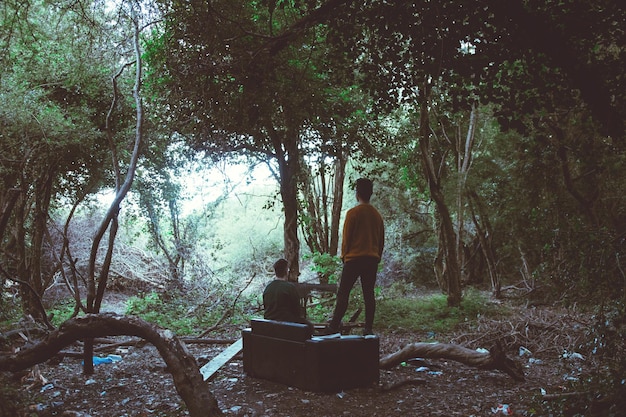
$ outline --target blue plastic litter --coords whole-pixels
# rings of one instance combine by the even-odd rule
[[[113,363],[113,361],[111,358],[107,357],[95,357],[94,355],[93,360],[93,364],[96,365],[107,363]]]
[[[95,365],[118,362],[122,360],[121,356],[111,354],[106,357],[102,357],[94,356],[92,360],[94,365]],[[80,363],[84,365],[84,361]]]

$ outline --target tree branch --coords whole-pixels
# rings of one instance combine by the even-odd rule
[[[500,345],[496,344],[489,352],[484,353],[457,345],[440,343],[423,343],[418,342],[409,344],[399,351],[382,358],[379,363],[380,369],[389,369],[409,359],[417,357],[435,359],[447,359],[452,360],[481,369],[488,370],[494,369],[503,371],[517,381],[525,381],[522,365],[508,358],[507,358]]]
[[[202,379],[197,362],[184,345],[169,331],[157,327],[136,317],[122,316],[112,313],[90,314],[83,317],[70,319],[62,324],[59,329],[51,333],[42,341],[33,346],[8,355],[0,355],[0,371],[6,371],[15,372],[43,362],[51,358],[64,348],[78,340],[89,338],[112,336],[136,336],[146,340],[155,346],[167,365],[167,368],[172,375],[177,391],[185,403],[192,417],[209,417],[222,415],[215,398]]]

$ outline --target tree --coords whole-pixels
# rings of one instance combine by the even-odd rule
[[[374,122],[369,98],[353,85],[345,89],[332,93],[338,100],[329,100],[329,107],[324,109],[324,114],[318,116],[314,128],[318,136],[318,143],[311,144],[302,166],[306,167],[300,187],[301,194],[300,221],[305,241],[311,252],[335,256],[338,252],[339,242],[339,233],[347,164],[351,161],[357,161],[372,153],[374,138],[382,130]],[[336,72],[341,74],[341,70],[337,71],[328,70],[329,75],[337,78]],[[340,85],[340,79],[335,84]]]
[[[170,146],[166,143],[154,144],[146,149],[143,156],[142,169],[138,171],[135,189],[139,197],[139,205],[144,216],[147,220],[148,233],[155,251],[163,255],[167,262],[169,270],[169,286],[173,289],[182,289],[185,272],[185,263],[190,257],[193,250],[192,245],[192,219],[181,219],[181,210],[179,205],[183,198],[181,190],[184,184],[180,179],[185,177],[183,171],[187,159],[184,153],[184,146],[175,142]],[[169,137],[160,137],[161,141],[169,142]]]
[[[615,30],[624,15],[624,9],[612,2],[591,5],[586,2],[573,0],[566,2],[514,2],[510,4],[486,1],[467,9],[454,2],[402,2],[372,1],[364,4],[351,2],[345,5],[352,13],[338,13],[327,21],[332,31],[329,38],[345,49],[354,61],[359,81],[377,100],[381,109],[392,109],[400,102],[417,100],[426,80],[453,98],[455,107],[467,109],[476,104],[476,98],[494,105],[495,113],[504,129],[514,128],[527,135],[537,127],[546,127],[549,116],[575,107],[581,109],[577,119],[585,125],[588,121],[596,124],[596,131],[619,147],[616,141],[623,136],[624,103],[623,80],[614,68],[623,68],[623,54],[619,53],[624,42],[624,32]],[[589,204],[591,195],[576,194],[583,207]],[[580,31],[580,24],[583,20],[597,31]],[[475,86],[471,95],[464,87]]]
[[[60,198],[78,198],[94,191],[106,178],[108,172],[102,168],[106,157],[106,147],[101,146],[102,133],[98,129],[98,116],[105,111],[100,100],[105,92],[96,66],[88,67],[86,63],[93,51],[88,42],[93,33],[85,25],[77,32],[73,19],[78,15],[71,13],[49,15],[48,10],[57,4],[34,1],[30,2],[7,2],[0,12],[3,50],[0,94],[6,104],[0,111],[3,127],[2,138],[1,195],[2,219],[0,233],[2,244],[2,276],[19,282],[24,311],[44,322],[48,319],[40,305],[40,298],[61,266],[61,259],[49,255],[50,236],[48,225],[50,213]],[[66,65],[76,61],[78,65]]]
[[[268,163],[278,182],[285,217],[284,226],[285,256],[290,263],[290,281],[298,279],[300,243],[298,236],[298,185],[303,174],[302,162],[308,151],[317,149],[317,126],[331,123],[327,109],[336,98],[331,67],[326,61],[332,58],[324,44],[326,35],[323,27],[315,26],[298,34],[297,40],[278,47],[270,41],[282,38],[281,31],[289,32],[291,24],[296,25],[317,11],[304,3],[272,2],[265,4],[231,1],[223,3],[182,5],[175,3],[161,2],[166,18],[162,30],[151,49],[150,60],[154,74],[163,74],[152,81],[155,91],[161,91],[168,103],[173,129],[187,137],[191,145],[216,157],[227,155],[242,155]],[[207,21],[213,23],[205,31]]]

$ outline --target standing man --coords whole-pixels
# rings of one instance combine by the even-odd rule
[[[359,277],[361,281],[365,306],[365,322],[364,335],[371,335],[375,311],[375,298],[374,291],[378,266],[381,259],[384,245],[384,224],[381,216],[375,207],[370,204],[370,199],[373,192],[373,183],[370,179],[361,178],[356,181],[356,198],[359,203],[347,212],[343,228],[341,255],[343,266],[334,314],[326,331],[329,334],[340,332],[341,321],[347,309],[350,292]]]

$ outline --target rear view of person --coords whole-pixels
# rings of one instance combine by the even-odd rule
[[[356,281],[360,277],[365,307],[365,325],[363,335],[373,334],[372,330],[375,311],[375,298],[374,291],[378,266],[381,259],[384,245],[384,225],[382,217],[375,207],[370,204],[370,199],[373,192],[373,183],[370,179],[361,178],[356,181],[356,197],[358,204],[347,212],[344,224],[341,251],[341,257],[343,264],[335,309],[330,324],[325,330],[326,335],[339,332],[342,319],[346,312],[350,293]]]
[[[287,260],[281,258],[274,263],[275,279],[268,284],[263,293],[264,319],[282,321],[311,324],[301,315],[300,298],[295,284],[287,280],[289,268]]]

